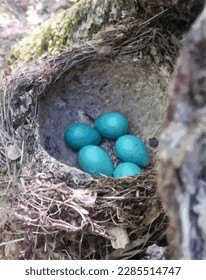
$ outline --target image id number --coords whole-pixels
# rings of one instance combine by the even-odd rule
[[[181,267],[118,267],[118,275],[178,275],[181,269]]]

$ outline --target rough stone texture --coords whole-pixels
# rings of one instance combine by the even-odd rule
[[[166,33],[169,31],[173,41],[179,42],[182,38],[182,34],[188,30],[190,25],[194,20],[201,9],[203,0],[198,1],[174,0],[165,0],[159,1],[153,0],[149,1],[139,0],[79,0],[75,5],[43,23],[32,35],[25,38],[14,48],[10,57],[20,61],[26,61],[37,58],[45,54],[55,54],[59,53],[66,47],[91,39],[97,33],[106,29],[110,29],[116,24],[122,25],[126,28],[126,22],[130,22],[136,19],[144,25],[145,22],[154,26],[164,28]]]
[[[145,259],[150,260],[164,260],[168,259],[168,248],[166,247],[157,246],[156,244],[152,244],[154,245],[149,246],[146,251],[146,254]]]
[[[69,9],[74,3],[75,5],[76,0],[46,0],[42,1],[38,0],[6,0],[8,1],[1,0],[0,3],[0,69],[4,67],[5,59],[5,55],[10,51],[11,47],[17,43],[18,41],[32,32],[37,32],[39,25],[50,18],[55,16],[57,12],[65,9]]]
[[[193,26],[188,36],[184,41],[184,47],[178,60],[171,90],[170,103],[167,114],[167,120],[165,130],[162,136],[161,155],[161,160],[159,178],[159,193],[162,199],[166,211],[170,219],[170,225],[168,231],[168,236],[171,247],[171,256],[175,259],[206,259],[206,188],[205,174],[206,158],[206,63],[206,6],[202,13]]]
[[[27,36],[12,50],[11,57],[21,61],[26,61],[37,58],[46,53],[55,54],[60,53],[65,46],[69,46],[89,39],[100,30],[111,24],[113,24],[127,17],[131,17],[136,12],[135,7],[135,0],[128,1],[110,0],[80,0],[69,9],[64,10],[60,12],[54,17],[46,21],[31,35]]]

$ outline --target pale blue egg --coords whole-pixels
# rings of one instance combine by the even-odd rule
[[[65,136],[64,134],[66,144],[70,147],[75,150],[78,150],[87,145],[91,145],[89,144],[95,145],[99,145],[101,142],[101,136],[98,131],[89,125],[88,124],[80,123],[77,123],[70,125],[65,132]]]
[[[97,146],[91,145],[89,145],[82,148],[81,149],[78,154],[78,162],[80,167],[83,171],[95,176],[99,177],[100,176],[111,176],[113,175],[114,167],[113,163],[110,157],[106,152],[105,150]]]
[[[111,113],[107,113],[100,116],[95,120],[94,126],[99,133],[104,137],[111,140],[115,140],[119,137],[128,133],[128,128],[129,128],[127,119],[122,113],[114,112],[109,112]]]
[[[119,137],[115,144],[115,151],[117,156],[121,161],[134,163],[141,167],[145,167],[149,165],[150,161],[150,157],[149,152],[146,146],[138,137],[131,135],[126,135]]]
[[[129,162],[122,162],[124,163],[120,163],[115,169],[113,173],[115,178],[119,178],[123,177],[132,176],[137,174],[141,174],[142,173],[142,169],[140,167],[133,163]]]

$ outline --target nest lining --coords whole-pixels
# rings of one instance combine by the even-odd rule
[[[152,66],[150,59],[140,59],[130,56],[125,56],[120,58],[116,58],[112,61],[92,63],[88,68],[74,71],[72,80],[65,75],[55,84],[39,102],[39,115],[38,119],[40,139],[41,144],[48,153],[57,160],[70,166],[78,167],[77,160],[77,153],[68,148],[64,142],[64,132],[69,125],[78,122],[86,123],[93,125],[94,121],[100,114],[111,111],[118,111],[123,113],[127,116],[130,126],[130,132],[147,142],[148,138],[156,136],[158,138],[167,101],[167,93],[168,78],[165,74],[165,79],[160,79],[161,75],[156,67]],[[117,159],[113,151],[113,143],[105,140],[102,145],[117,163]]]

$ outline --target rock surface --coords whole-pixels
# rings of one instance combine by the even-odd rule
[[[25,36],[28,35],[31,30],[37,29],[39,25],[49,18],[55,15],[58,11],[62,9],[66,9],[70,8],[74,3],[75,5],[76,0],[42,0],[44,1],[36,0],[11,0],[5,1],[1,0],[0,3],[0,72],[4,66],[5,60],[5,55],[11,48],[14,44]]]

